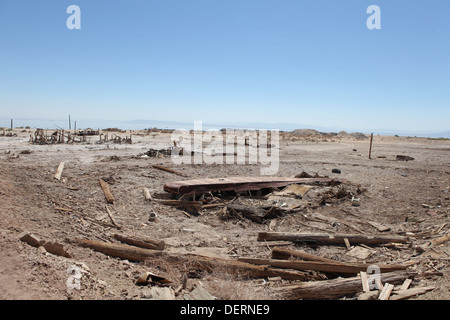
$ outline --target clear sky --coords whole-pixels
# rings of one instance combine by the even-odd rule
[[[388,0],[132,0],[128,1],[82,0],[46,0],[38,1],[0,0],[0,118],[32,118],[65,119],[69,114],[75,119],[96,119],[123,120],[146,119],[179,121],[228,122],[297,123],[309,128],[320,127],[334,127],[351,130],[449,131],[450,124],[450,0]],[[66,22],[71,15],[66,12],[68,5],[78,5],[81,10],[81,29],[68,30]],[[366,22],[371,15],[365,11],[371,5],[378,5],[381,11],[381,29],[368,30]]]

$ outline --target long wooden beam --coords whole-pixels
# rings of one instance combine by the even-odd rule
[[[372,264],[352,263],[332,262],[312,261],[290,260],[267,259],[253,258],[238,258],[239,261],[260,265],[265,265],[273,267],[305,271],[309,270],[322,272],[324,273],[341,274],[346,276],[358,274],[361,271],[366,271],[370,266],[375,265],[380,269],[380,272],[390,272],[398,270],[405,270],[407,266],[403,265]]]
[[[345,245],[344,239],[347,239],[352,244],[379,245],[393,242],[396,243],[405,243],[409,241],[408,237],[391,235],[370,235],[348,234],[338,234],[316,233],[297,233],[275,232],[259,232],[257,236],[257,241],[281,241],[306,242],[310,242],[319,244],[338,245]]]

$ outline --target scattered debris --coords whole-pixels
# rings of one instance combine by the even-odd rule
[[[267,210],[263,209],[265,208],[246,205],[230,203],[224,208],[228,209],[228,216],[234,216],[238,215],[249,219],[253,221],[258,223],[262,223],[266,219],[272,219],[277,216],[282,215],[282,210],[275,207],[271,207]],[[222,214],[222,219],[225,219],[224,214]],[[230,211],[233,212],[230,215]]]
[[[401,155],[397,155],[396,157],[396,161],[409,161],[414,160],[414,158],[409,156]]]
[[[64,248],[64,245],[56,241],[47,241],[39,239],[38,237],[34,235],[27,231],[24,231],[20,236],[20,240],[27,243],[33,247],[44,248],[46,252],[60,256],[71,258],[71,254]]]
[[[155,149],[151,148],[146,152],[142,154],[138,155],[141,157],[153,157],[160,158],[171,157],[172,155],[181,156],[183,155],[184,151],[182,148],[175,146],[163,149]]]
[[[141,273],[139,277],[136,279],[135,284],[138,285],[161,284],[163,284],[161,285],[173,283],[169,279],[160,276],[148,271]]]
[[[90,136],[99,135],[99,130],[87,129],[83,129],[85,130],[78,130],[76,133],[76,135],[81,136]]]

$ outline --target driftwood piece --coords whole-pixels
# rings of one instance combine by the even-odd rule
[[[120,241],[125,243],[143,248],[151,249],[156,250],[164,250],[165,246],[165,242],[156,240],[150,239],[146,237],[126,237],[119,234],[114,234],[114,238]]]
[[[448,235],[445,235],[441,237],[435,239],[431,241],[431,244],[435,246],[442,244],[448,241],[450,241],[450,234],[446,234]]]
[[[94,240],[77,239],[72,241],[84,247],[90,248],[99,252],[115,257],[132,261],[140,262],[144,262],[148,259],[155,258],[164,259],[174,265],[178,265],[183,268],[187,265],[197,269],[209,271],[221,269],[228,273],[241,276],[254,277],[279,277],[289,280],[306,280],[321,279],[318,277],[304,272],[288,270],[284,270],[251,264],[235,260],[223,259],[215,257],[213,258],[199,255],[166,253],[162,251],[142,248],[125,244],[110,243]]]
[[[60,180],[62,172],[64,168],[65,162],[60,162],[60,163],[54,176],[56,178],[54,179]]]
[[[114,202],[114,198],[111,192],[109,184],[102,179],[99,179],[100,185],[104,193],[106,199],[108,203],[113,204]]]
[[[344,245],[344,238],[346,238],[353,244],[377,245],[394,242],[397,243],[407,243],[409,238],[401,236],[375,235],[374,236],[351,234],[339,234],[315,233],[296,233],[274,232],[259,232],[257,236],[258,241],[266,240],[267,241],[277,241],[281,240],[297,242],[308,242],[331,245]]]
[[[260,265],[265,265],[273,267],[305,271],[309,270],[332,274],[338,274],[347,276],[351,275],[355,275],[361,271],[366,271],[372,264],[347,263],[337,262],[308,261],[292,260],[262,259],[256,258],[238,258],[239,261]],[[406,265],[396,265],[376,264],[379,268],[381,272],[390,272],[398,270],[406,270]]]
[[[159,165],[152,165],[153,168],[157,169],[171,173],[181,176],[186,177],[186,175],[182,173],[166,167]]]
[[[351,278],[339,278],[328,280],[304,282],[299,284],[277,287],[279,288],[273,288],[273,291],[285,299],[334,299],[346,296],[352,295],[362,290],[361,279],[359,275]],[[402,282],[406,279],[415,275],[415,273],[408,271],[395,271],[397,272],[383,273],[380,274],[382,282],[387,282],[391,284],[397,284]]]
[[[154,250],[143,248],[138,247],[126,244],[111,243],[95,240],[75,239],[74,242],[84,247],[90,248],[96,251],[101,252],[110,256],[132,261],[140,262],[144,262],[147,258],[152,257],[156,257],[162,254],[160,250]]]

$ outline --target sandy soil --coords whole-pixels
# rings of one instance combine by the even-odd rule
[[[78,299],[151,299],[151,286],[137,286],[134,281],[142,272],[150,271],[170,279],[174,290],[182,283],[183,276],[187,278],[186,288],[177,293],[176,299],[181,299],[199,284],[218,299],[277,299],[271,289],[290,282],[277,279],[250,279],[230,275],[222,271],[200,272],[188,269],[180,270],[158,261],[139,263],[122,260],[74,244],[69,240],[78,238],[117,242],[112,235],[142,236],[165,241],[167,252],[191,253],[235,259],[241,257],[270,257],[270,248],[255,240],[257,232],[265,231],[306,232],[351,233],[408,235],[412,245],[396,248],[389,246],[373,246],[366,263],[394,263],[415,262],[411,269],[430,276],[415,278],[410,287],[435,286],[435,290],[413,298],[431,300],[450,298],[448,258],[450,253],[449,242],[424,252],[417,248],[449,232],[450,141],[419,138],[373,136],[372,159],[368,159],[369,140],[350,137],[322,137],[288,134],[282,134],[278,176],[291,177],[303,172],[347,179],[350,183],[347,190],[364,190],[357,196],[360,206],[353,206],[349,197],[344,199],[330,198],[327,204],[319,201],[328,189],[317,187],[306,195],[313,204],[259,223],[243,218],[220,219],[220,208],[206,209],[190,218],[179,209],[144,199],[142,188],[148,187],[153,195],[164,194],[163,186],[165,182],[205,177],[260,176],[260,166],[252,164],[195,165],[191,164],[175,165],[169,157],[141,157],[150,148],[159,149],[171,146],[170,133],[133,133],[133,144],[97,143],[98,136],[88,137],[88,143],[37,145],[28,142],[34,132],[15,129],[16,137],[0,136],[0,299],[48,299],[55,300]],[[355,261],[345,246],[312,246],[304,244],[291,244],[285,247],[340,261]],[[71,258],[49,253],[20,240],[20,236],[26,230],[44,241],[59,241],[70,254]],[[115,198],[114,205],[108,205],[98,181],[99,177],[107,181]],[[69,273],[75,265],[81,270],[80,287],[72,290],[66,285],[73,275]],[[152,168],[156,163],[184,173],[186,178]],[[60,162],[66,163],[60,180],[55,179],[54,174]],[[380,232],[368,222],[376,222],[388,227],[388,231]],[[121,228],[114,228],[104,205],[109,207],[114,220]],[[412,161],[395,161],[398,154],[414,157]],[[158,214],[155,221],[148,220],[150,212]],[[242,199],[248,203],[259,203],[264,200]],[[331,172],[335,168],[341,170],[340,174]]]

